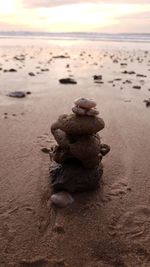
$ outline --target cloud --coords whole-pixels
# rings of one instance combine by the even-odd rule
[[[22,0],[23,5],[28,8],[32,8],[49,7],[53,7],[63,5],[80,4],[86,3],[97,4],[117,4],[115,3],[122,4],[141,4],[141,0],[107,0],[103,1],[105,0]],[[142,3],[143,4],[150,4],[150,0],[143,0]]]

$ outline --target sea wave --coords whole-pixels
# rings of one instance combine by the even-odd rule
[[[34,39],[40,39],[59,40],[79,40],[98,41],[105,41],[124,42],[150,42],[150,34],[148,33],[127,33],[111,34],[107,33],[83,32],[72,32],[74,33],[68,32],[59,33],[39,32],[6,32],[2,31],[4,32],[0,32],[0,38],[3,39],[17,38]]]

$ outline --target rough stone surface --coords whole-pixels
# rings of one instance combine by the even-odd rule
[[[61,191],[63,192],[58,192],[52,195],[51,198],[51,202],[55,205],[60,208],[63,208],[73,203],[74,199],[73,198],[68,192],[65,192]]]
[[[72,109],[73,113],[75,113],[77,115],[85,115],[86,114],[86,110],[77,106],[74,106]]]
[[[80,116],[84,115],[89,116],[96,116],[100,113],[99,112],[97,109],[93,108],[88,109],[82,108],[78,106],[74,106],[72,109],[73,113],[75,113],[75,114]]]
[[[87,111],[86,114],[86,115],[91,116],[97,116],[99,113],[100,112],[96,109],[91,109]]]
[[[62,145],[60,146],[56,146],[53,152],[53,159],[58,163],[63,163],[67,160],[71,158],[73,158],[78,159],[85,168],[93,168],[98,165],[100,160],[101,160],[101,155],[99,154],[102,154],[100,150],[101,150],[100,138],[98,134],[94,135],[76,136],[65,135],[64,139],[59,140],[58,144]]]
[[[50,173],[51,185],[54,190],[54,191],[58,192],[59,191],[77,192],[84,191],[88,191],[97,189],[99,186],[100,179],[103,173],[103,168],[101,162],[97,168],[90,169],[86,169],[77,161],[71,160],[71,161],[61,165],[55,163],[50,169]]]
[[[51,129],[51,130],[54,135],[55,130],[59,129],[63,131],[68,134],[82,135],[86,135],[94,134],[101,130],[105,127],[105,124],[102,118],[89,116],[77,116],[74,114],[69,115],[63,114],[65,115],[61,115],[56,122],[52,124]]]

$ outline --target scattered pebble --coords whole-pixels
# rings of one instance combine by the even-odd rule
[[[102,75],[94,75],[93,78],[95,80],[102,80]]]
[[[29,72],[28,75],[30,76],[34,76],[36,75],[32,72]]]
[[[145,104],[146,102],[146,107],[149,107],[150,105],[150,97],[148,100],[144,100]]]
[[[141,86],[133,86],[133,89],[141,89]]]
[[[146,79],[147,76],[142,74],[138,74],[135,76],[140,77],[145,77]]]
[[[17,72],[17,70],[12,68],[7,71],[11,72]]]
[[[46,72],[50,70],[47,68],[43,69],[41,69],[42,72]]]
[[[74,79],[70,78],[61,78],[63,79],[59,79],[59,82],[63,84],[77,84],[77,83]]]
[[[133,71],[128,71],[126,70],[121,73],[126,74],[130,74],[131,75],[136,73]]]
[[[26,96],[26,93],[22,91],[13,91],[15,92],[11,92],[7,95],[10,97],[23,98]]]

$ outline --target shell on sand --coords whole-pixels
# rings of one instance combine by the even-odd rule
[[[58,207],[61,208],[65,207],[73,203],[74,201],[73,197],[68,192],[62,191],[63,192],[58,192],[52,195],[51,198],[52,203]]]

